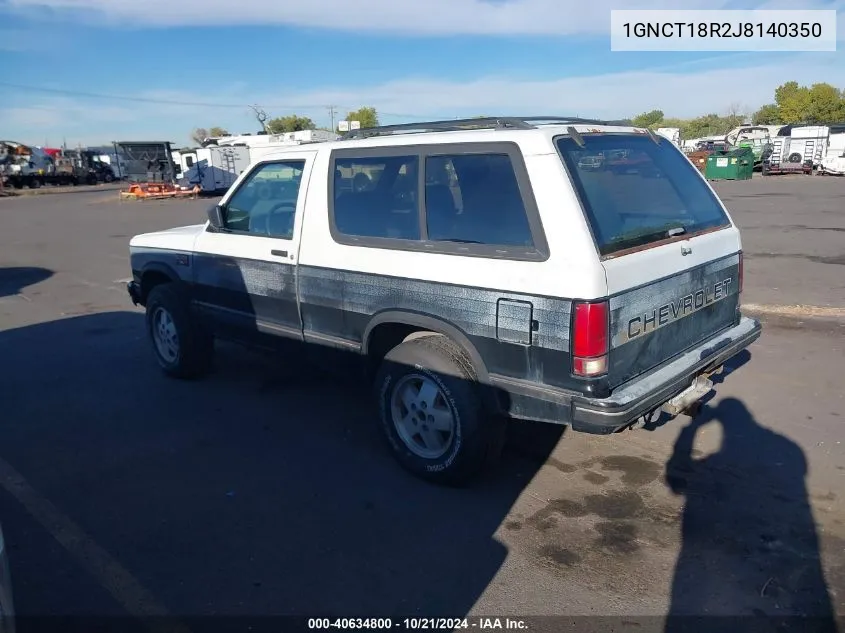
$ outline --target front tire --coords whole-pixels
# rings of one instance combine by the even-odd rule
[[[181,290],[181,283],[168,283],[156,286],[150,291],[146,301],[146,322],[155,357],[159,365],[166,374],[175,378],[190,379],[200,377],[210,370],[213,354],[214,342],[212,337],[200,329],[191,313],[186,293]]]
[[[381,427],[394,456],[403,468],[420,478],[440,485],[463,486],[475,479],[501,452],[506,425],[503,419],[495,415],[487,415],[480,396],[475,370],[463,350],[444,336],[434,335],[403,342],[386,355],[377,374],[375,384]]]

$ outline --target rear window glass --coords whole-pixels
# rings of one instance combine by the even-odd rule
[[[348,236],[370,238],[385,238],[420,240],[420,227],[417,197],[419,160],[417,156],[339,158],[335,162],[335,172],[333,209],[335,225],[338,231]]]
[[[726,226],[730,223],[718,200],[689,161],[666,139],[657,144],[648,135],[632,134],[583,134],[584,148],[569,136],[558,137],[556,143],[577,190],[601,254],[606,256],[627,249],[645,245],[680,234],[688,234],[716,227]]]
[[[523,200],[510,156],[505,154],[433,155],[426,158],[426,177],[425,204],[428,239],[434,241],[451,241],[502,246],[533,247],[534,243]]]

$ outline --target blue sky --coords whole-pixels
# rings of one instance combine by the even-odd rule
[[[233,132],[253,132],[258,128],[248,106],[257,103],[272,116],[294,113],[308,115],[320,125],[329,125],[331,104],[341,115],[362,105],[376,106],[384,123],[479,114],[564,114],[618,118],[659,107],[669,116],[692,116],[709,112],[725,113],[734,105],[747,112],[772,99],[775,86],[792,79],[804,84],[825,81],[845,88],[845,0],[819,0],[780,2],[684,0],[683,8],[837,8],[840,45],[835,53],[732,53],[610,52],[610,9],[657,9],[678,6],[677,0],[594,0],[588,3],[557,0],[215,0],[0,0],[0,138],[35,144],[96,144],[119,140],[168,140],[185,145],[193,127],[221,125]]]

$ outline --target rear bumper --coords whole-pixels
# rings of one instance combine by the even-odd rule
[[[738,324],[683,354],[669,363],[616,389],[609,398],[593,398],[545,386],[507,380],[495,381],[502,388],[509,392],[511,403],[511,413],[517,417],[570,425],[573,430],[594,434],[609,434],[629,425],[645,414],[659,409],[690,386],[698,376],[711,372],[758,340],[762,330],[760,323],[754,319],[743,316]]]

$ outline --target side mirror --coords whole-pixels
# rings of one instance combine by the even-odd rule
[[[207,211],[208,220],[213,228],[218,229],[224,228],[225,224],[225,210],[220,204],[216,204],[209,207]]]

